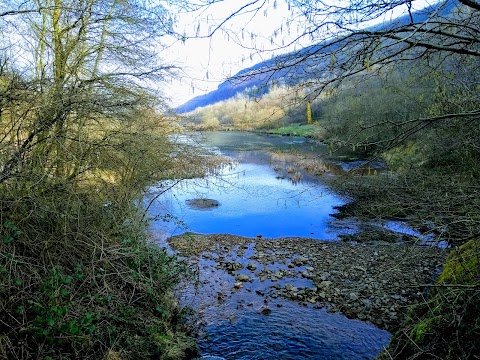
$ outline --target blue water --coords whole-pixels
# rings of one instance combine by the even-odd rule
[[[274,298],[268,295],[272,286],[276,284],[283,286],[288,283],[300,288],[311,287],[311,282],[304,279],[283,279],[274,283],[270,281],[261,281],[255,277],[253,281],[245,283],[241,290],[232,291],[236,276],[217,269],[215,260],[200,258],[196,264],[199,272],[199,287],[187,286],[182,287],[182,299],[184,304],[193,308],[196,312],[196,317],[202,326],[198,342],[200,353],[205,359],[246,360],[266,360],[289,359],[294,360],[327,359],[351,360],[374,359],[388,343],[391,336],[389,332],[379,329],[370,323],[349,319],[339,313],[330,313],[324,308],[316,308],[310,305],[306,306],[280,297]],[[250,257],[252,252],[247,250],[241,259],[234,250],[225,257],[227,261],[238,261],[242,263],[256,263]],[[272,312],[267,315],[261,314],[261,309],[267,306]],[[273,268],[281,269],[284,264],[276,263],[268,265]],[[218,293],[225,295],[225,300],[218,301]],[[249,249],[254,245],[250,244]]]
[[[302,139],[298,139],[235,133],[208,133],[204,142],[220,153],[228,156],[238,162],[238,166],[224,169],[220,175],[211,176],[204,179],[193,179],[185,180],[171,190],[162,195],[152,207],[150,212],[162,220],[166,218],[170,221],[157,221],[154,226],[157,232],[163,232],[166,236],[183,233],[187,231],[204,234],[223,233],[252,237],[259,235],[271,238],[296,236],[323,239],[336,239],[340,230],[330,225],[334,219],[329,215],[335,213],[334,206],[345,204],[345,199],[331,192],[320,180],[305,176],[299,183],[294,183],[274,169],[271,152],[275,150],[294,147],[298,150],[312,151],[315,146]],[[186,201],[197,198],[213,199],[219,202],[220,206],[209,209],[192,209]],[[151,194],[159,193],[170,184],[166,182],[151,190]],[[283,168],[289,164],[282,163]]]
[[[341,231],[331,215],[335,212],[334,207],[344,204],[346,200],[330,191],[321,180],[302,172],[302,180],[294,183],[288,177],[287,167],[291,164],[291,158],[279,156],[286,149],[302,154],[325,154],[325,147],[297,138],[264,136],[246,133],[215,132],[198,135],[199,139],[183,139],[190,142],[199,141],[202,146],[229,157],[238,163],[236,167],[223,169],[220,174],[202,179],[187,179],[159,196],[149,209],[149,215],[157,219],[152,225],[152,230],[161,243],[170,236],[188,231],[207,234],[224,233],[253,237],[260,235],[270,238],[291,236],[334,240]],[[273,285],[287,282],[299,287],[313,287],[312,281],[304,278],[261,281],[257,278],[244,284],[242,289],[234,290],[235,276],[217,268],[218,260],[199,258],[189,259],[198,272],[198,287],[190,283],[182,285],[178,291],[182,304],[195,310],[195,321],[200,330],[198,344],[202,358],[211,360],[344,359],[373,359],[388,343],[391,335],[369,323],[350,319],[340,314],[331,314],[324,308],[319,308],[268,295]],[[252,257],[254,244],[252,242],[240,257],[233,251],[222,260],[244,264],[255,262]],[[208,209],[193,209],[187,201],[198,198],[217,200],[221,205]],[[172,182],[164,182],[149,190],[151,197],[169,188]],[[276,270],[288,266],[282,263],[272,263],[266,266]],[[261,309],[266,306],[273,311],[267,315],[261,314]],[[218,294],[224,294],[225,300],[219,301]]]
[[[200,349],[205,348],[205,353],[212,355],[222,355],[229,359],[244,360],[259,359],[270,360],[285,359],[319,359],[346,360],[373,359],[383,348],[383,344],[388,343],[390,336],[387,331],[380,331],[371,325],[357,320],[350,320],[339,314],[328,314],[325,309],[306,308],[292,302],[282,301],[282,308],[274,308],[270,315],[262,315],[253,311],[249,314],[239,317],[238,321],[231,324],[228,320],[219,324],[215,323],[206,327],[209,335],[206,339],[199,342]],[[292,313],[297,314],[301,311],[301,315],[292,319]]]

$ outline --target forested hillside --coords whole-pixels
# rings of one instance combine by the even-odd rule
[[[210,105],[236,97],[257,98],[267,94],[278,86],[293,87],[323,76],[330,76],[329,72],[324,70],[330,68],[331,62],[331,53],[341,53],[341,49],[345,46],[341,37],[330,40],[323,41],[318,44],[306,47],[294,52],[274,57],[269,60],[264,61],[242,70],[219,85],[217,89],[206,94],[195,97],[175,109],[179,113],[186,113],[191,112],[198,108]],[[411,20],[420,23],[427,20],[429,15],[433,12],[445,17],[452,16],[452,12],[455,7],[455,2],[448,2],[444,4],[435,4],[414,12],[410,15],[401,16],[395,19],[393,23],[381,23],[371,28],[370,31],[384,31],[393,26],[404,26],[409,24]]]

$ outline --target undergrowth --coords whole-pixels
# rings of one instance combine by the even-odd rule
[[[406,320],[395,333],[388,348],[378,358],[383,360],[390,359],[402,360],[407,359],[476,359],[480,351],[478,340],[480,336],[480,237],[479,196],[474,196],[479,190],[475,177],[466,177],[461,174],[448,174],[431,171],[425,172],[420,171],[394,175],[389,174],[367,177],[348,177],[331,180],[334,188],[349,196],[353,201],[342,208],[340,215],[346,217],[353,216],[368,220],[395,220],[405,222],[420,232],[446,244],[450,247],[450,253],[443,269],[432,288],[427,289],[424,301],[411,306]],[[418,242],[417,238],[411,236],[405,241]],[[380,236],[372,240],[383,240]]]
[[[147,358],[166,359],[183,359],[195,353],[195,342],[187,336],[183,320],[186,310],[179,306],[172,292],[174,287],[187,272],[183,263],[168,255],[165,250],[150,243],[146,237],[145,225],[140,222],[139,210],[133,204],[106,204],[84,189],[64,186],[44,192],[36,192],[24,197],[10,197],[3,192],[0,203],[0,359],[143,359]]]
[[[463,359],[476,359],[480,353],[480,344],[478,340],[480,336],[480,241],[476,239],[468,242],[450,253],[443,271],[439,277],[429,297],[426,301],[411,308],[407,319],[400,330],[394,334],[388,350],[381,355],[379,359],[442,359],[446,360]]]

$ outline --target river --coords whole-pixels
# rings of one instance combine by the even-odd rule
[[[322,180],[322,176],[313,176],[311,172],[331,176],[359,161],[349,154],[329,156],[327,147],[301,138],[281,137],[235,132],[212,132],[194,135],[196,141],[232,159],[237,166],[223,168],[221,174],[203,179],[189,179],[160,196],[150,209],[150,214],[158,219],[152,225],[152,231],[162,246],[167,246],[166,238],[187,232],[206,234],[231,234],[253,238],[242,246],[232,247],[224,255],[213,249],[187,260],[198,270],[198,287],[187,283],[180,291],[182,302],[196,311],[199,349],[203,358],[232,360],[243,359],[373,359],[388,343],[391,334],[367,322],[349,319],[338,313],[330,313],[327,307],[320,307],[306,301],[299,303],[280,297],[268,295],[270,288],[290,286],[307,291],[315,285],[308,277],[289,278],[287,264],[275,261],[267,265],[260,264],[253,239],[286,237],[309,238],[336,241],[341,233],[355,231],[331,217],[336,207],[346,203],[346,199],[331,191]],[[238,285],[238,274],[255,274],[266,269],[281,272],[282,276],[271,279],[253,278]],[[194,206],[197,199],[211,201],[210,206]],[[222,264],[239,264],[237,268],[227,272]],[[168,186],[167,182],[152,189],[152,195]],[[298,263],[298,271],[308,271],[308,267]]]

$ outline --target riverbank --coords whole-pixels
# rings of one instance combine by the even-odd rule
[[[330,242],[301,238],[281,238],[277,239],[249,238],[224,234],[202,235],[188,233],[170,238],[169,242],[173,249],[194,263],[201,259],[210,261],[211,267],[229,274],[230,292],[219,294],[219,299],[224,301],[234,293],[241,291],[255,291],[264,297],[265,307],[261,310],[267,315],[274,310],[268,306],[270,300],[281,297],[309,306],[320,308],[326,307],[332,312],[339,312],[349,317],[371,322],[380,328],[392,331],[398,328],[405,318],[408,306],[424,301],[429,289],[446,258],[446,250],[433,247],[379,243],[369,244],[355,244],[343,242]]]
[[[267,130],[255,130],[255,132],[266,134],[288,136],[296,136],[314,139],[320,141],[324,140],[325,134],[325,130],[319,126],[314,124],[294,123],[289,125],[271,129]]]

